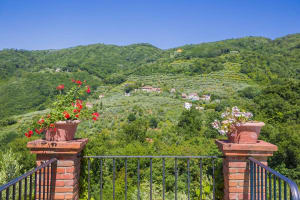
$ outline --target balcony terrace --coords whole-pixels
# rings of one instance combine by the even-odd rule
[[[300,195],[298,187],[293,181],[267,166],[267,159],[277,150],[277,146],[260,140],[255,144],[240,144],[230,143],[225,140],[215,140],[223,156],[207,156],[203,155],[195,156],[111,156],[98,155],[82,156],[80,155],[88,141],[87,139],[79,139],[61,142],[51,142],[39,139],[28,143],[27,146],[33,154],[37,155],[37,168],[23,175],[0,187],[0,200],[5,199],[105,199],[150,199],[176,199],[218,199],[222,198],[226,200],[255,199],[283,199],[300,200]],[[224,194],[216,194],[217,182],[221,178],[216,173],[216,163],[223,159],[223,172]],[[87,173],[87,177],[80,189],[80,173]]]

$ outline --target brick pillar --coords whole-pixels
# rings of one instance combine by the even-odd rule
[[[230,143],[226,140],[215,140],[218,147],[225,157],[223,160],[224,187],[224,200],[246,200],[250,199],[250,183],[249,162],[248,157],[252,157],[256,159],[266,165],[267,165],[267,160],[269,156],[272,156],[274,151],[277,151],[277,146],[264,141],[260,140],[255,144],[242,144]]]
[[[83,149],[87,143],[89,139],[77,139],[69,141],[47,141],[40,139],[34,141],[28,142],[27,146],[33,154],[37,154],[36,162],[38,166],[44,161],[46,161],[52,158],[57,158],[56,180],[55,184],[54,199],[75,199],[75,200],[79,199],[79,186],[80,164],[80,154]]]

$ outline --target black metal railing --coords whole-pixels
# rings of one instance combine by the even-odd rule
[[[249,158],[250,163],[250,194],[251,200],[267,200],[272,199],[276,200],[277,199],[282,200],[280,199],[287,200],[287,199],[294,200],[300,200],[300,195],[298,187],[295,182],[286,177],[274,170],[265,165],[253,158]]]
[[[216,188],[215,179],[215,168],[217,156],[84,156],[87,160],[88,182],[87,180],[88,199],[111,199],[138,199],[176,199],[215,199],[215,192]]]
[[[55,180],[56,174],[57,160],[58,159],[54,158],[52,159],[41,164],[41,165],[34,169],[0,187],[0,200],[4,199],[8,200],[9,199],[13,199],[13,200],[17,199],[21,200],[34,199],[53,199],[53,196],[55,188]]]

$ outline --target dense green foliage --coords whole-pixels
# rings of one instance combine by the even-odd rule
[[[100,120],[96,122],[87,121],[80,124],[77,133],[77,137],[88,137],[89,141],[84,155],[221,155],[213,141],[221,136],[209,124],[219,117],[226,107],[237,106],[254,113],[254,120],[263,121],[267,124],[262,130],[260,138],[277,145],[279,149],[270,160],[270,166],[300,183],[300,43],[300,33],[273,40],[260,37],[248,37],[194,45],[188,45],[175,49],[161,50],[147,44],[138,44],[126,46],[119,46],[98,44],[58,50],[35,51],[15,50],[0,50],[0,152],[8,152],[19,158],[17,162],[24,167],[19,172],[24,172],[34,166],[34,156],[30,155],[26,147],[27,140],[23,135],[27,126],[37,114],[44,113],[58,92],[55,88],[59,84],[65,84],[66,88],[70,87],[72,78],[88,81],[94,94],[87,99],[101,115]],[[185,110],[183,105],[187,100],[181,98],[181,93],[211,94],[211,102],[195,101],[191,110]],[[121,199],[124,195],[124,162],[116,159],[117,196]],[[161,161],[153,159],[154,175],[153,185],[155,197],[161,195]],[[149,160],[141,160],[142,187],[143,197],[147,198],[146,192],[149,187]],[[204,173],[205,199],[210,199],[212,174],[210,161],[205,161]],[[136,194],[135,160],[128,164],[129,177],[128,182],[129,195]],[[108,198],[112,191],[111,174],[112,160],[104,162],[106,183],[104,197]],[[99,181],[99,161],[92,160],[92,175],[93,195],[100,191],[97,185]],[[185,200],[186,163],[180,163],[179,184],[180,196]],[[222,197],[221,158],[216,162],[217,197]],[[86,159],[84,161],[81,184],[82,194],[86,196],[87,178]],[[166,180],[168,200],[173,198],[174,177],[170,175]],[[136,89],[146,85],[161,88],[161,92],[143,92]],[[192,185],[195,189],[198,183],[196,179],[197,173],[195,166],[191,166]],[[167,171],[172,174],[174,161],[169,159],[166,163]],[[191,191],[193,199],[200,199],[197,189]],[[6,169],[0,167],[0,174]],[[131,93],[126,97],[124,93]],[[176,90],[171,92],[172,87]],[[16,164],[11,162],[12,167]]]

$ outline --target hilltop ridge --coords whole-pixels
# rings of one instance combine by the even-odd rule
[[[143,76],[162,74],[166,75],[201,76],[212,73],[219,73],[221,78],[224,73],[240,76],[246,76],[256,83],[267,82],[277,78],[288,78],[299,79],[300,67],[299,61],[300,51],[300,34],[294,34],[272,40],[262,37],[248,37],[198,44],[186,45],[171,49],[163,50],[146,43],[123,46],[99,44],[94,44],[57,50],[46,50],[34,51],[7,49],[0,51],[0,109],[5,109],[0,115],[2,117],[43,109],[50,101],[55,92],[54,88],[58,82],[68,85],[67,81],[74,77],[89,80],[93,90],[102,85],[117,85],[125,81],[132,75]]]

